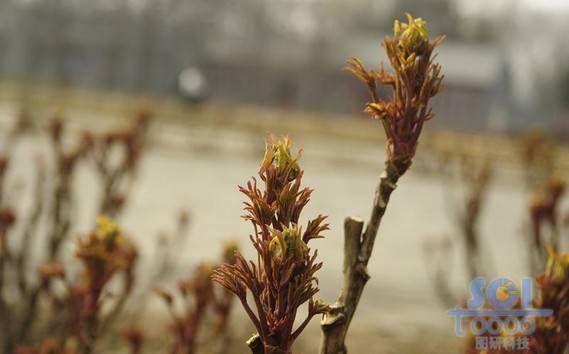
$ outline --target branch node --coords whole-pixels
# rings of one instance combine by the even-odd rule
[[[357,264],[356,269],[357,274],[365,281],[367,282],[371,277],[368,272],[367,267],[363,262],[361,262]]]
[[[340,311],[331,313],[324,316],[321,322],[321,326],[324,327],[331,327],[345,323],[346,319],[346,318],[343,312],[343,306]]]

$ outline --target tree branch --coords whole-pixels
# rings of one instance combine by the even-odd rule
[[[345,220],[344,231],[345,235],[343,272],[344,276],[343,287],[339,296],[330,313],[324,316],[321,322],[322,334],[323,332],[320,348],[320,354],[347,354],[345,340],[348,329],[355,312],[365,285],[370,277],[367,271],[367,265],[372,254],[373,248],[379,227],[389,201],[391,193],[395,190],[399,178],[407,171],[411,164],[411,160],[398,160],[392,161],[388,160],[381,176],[376,190],[370,219],[365,230],[362,235],[364,222],[361,218],[349,217]]]

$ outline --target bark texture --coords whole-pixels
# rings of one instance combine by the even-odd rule
[[[365,286],[370,277],[367,270],[367,266],[372,254],[374,245],[382,218],[386,210],[391,195],[397,185],[398,179],[410,168],[411,160],[386,161],[385,169],[380,178],[376,190],[370,219],[364,231],[364,220],[356,217],[347,217],[344,226],[344,255],[343,272],[344,278],[342,290],[337,300],[332,306],[332,311],[321,320],[322,336],[320,347],[320,354],[344,354],[348,352],[345,342],[346,336]]]

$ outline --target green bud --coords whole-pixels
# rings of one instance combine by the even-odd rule
[[[284,228],[282,232],[275,230],[271,241],[269,247],[272,255],[276,257],[291,256],[294,258],[302,258],[308,250],[308,247],[301,237],[301,231],[296,225],[291,228]]]
[[[400,23],[396,20],[394,24],[394,36],[398,41],[399,45],[404,51],[406,57],[414,54],[417,55],[421,55],[427,47],[429,43],[429,35],[426,26],[426,21],[420,18],[414,19],[410,14],[406,13],[408,23]]]
[[[265,171],[270,165],[277,167],[280,173],[288,173],[288,179],[291,180],[297,177],[297,176],[300,171],[300,167],[297,161],[299,157],[294,158],[291,153],[292,142],[288,137],[284,137],[280,140],[275,141],[272,137],[267,143],[263,160],[260,171]]]
[[[223,249],[223,260],[228,263],[232,263],[234,260],[235,256],[235,252],[238,251],[238,246],[237,242],[233,241],[229,241],[224,244]]]
[[[546,274],[551,277],[554,281],[559,282],[565,281],[569,279],[569,254],[563,253],[558,253],[554,251],[550,246],[548,249],[548,258],[546,266]]]
[[[109,246],[116,246],[124,244],[124,238],[121,230],[112,220],[105,216],[102,215],[97,218],[97,222],[96,235],[100,240],[104,240]]]

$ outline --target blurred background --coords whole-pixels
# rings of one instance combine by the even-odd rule
[[[342,227],[345,216],[369,214],[375,185],[385,157],[382,126],[361,113],[369,95],[361,83],[341,70],[352,55],[374,68],[386,59],[380,41],[392,32],[393,20],[408,12],[427,21],[431,37],[446,34],[446,40],[436,51],[445,75],[443,92],[432,101],[436,117],[427,124],[412,171],[401,180],[385,218],[370,269],[371,276],[349,342],[355,353],[462,353],[462,343],[445,311],[462,301],[467,293],[470,250],[464,243],[465,214],[473,218],[484,264],[490,276],[528,276],[526,234],[531,230],[528,209],[534,194],[553,174],[564,181],[569,164],[566,143],[569,136],[569,41],[567,37],[569,4],[566,0],[325,0],[1,0],[0,9],[0,138],[5,140],[14,120],[31,127],[14,149],[7,187],[8,201],[25,211],[30,205],[25,196],[36,175],[34,158],[47,155],[44,127],[54,114],[62,116],[73,134],[123,125],[141,106],[154,112],[149,131],[148,144],[120,222],[137,240],[143,256],[152,259],[156,253],[155,236],[168,229],[180,209],[188,210],[191,222],[187,242],[177,250],[177,262],[163,282],[170,285],[203,260],[215,259],[225,239],[238,239],[244,254],[253,255],[247,236],[251,226],[240,219],[243,197],[236,189],[257,172],[267,132],[290,135],[303,152],[306,185],[316,188],[304,218],[321,213],[329,215],[332,227],[325,240],[317,241],[324,267],[320,273],[321,297],[332,303],[341,286]],[[97,212],[98,184],[86,166],[75,177],[76,209],[71,235],[78,236],[90,230]],[[299,354],[316,352],[319,321],[314,320],[300,344]],[[491,166],[492,183],[485,180],[483,166]],[[476,216],[469,215],[473,198],[480,207]],[[235,321],[244,321],[241,309],[235,306]],[[564,246],[569,246],[567,229],[562,230]],[[370,340],[378,343],[377,351],[369,351]],[[140,272],[147,274],[153,266],[149,262]],[[567,209],[565,200],[559,205],[560,215]],[[529,157],[535,144],[542,150]],[[67,247],[70,256],[75,244],[70,241]],[[449,305],[447,291],[456,294]],[[159,303],[153,314],[164,310]]]
[[[382,57],[378,45],[382,37],[391,31],[392,19],[407,11],[427,19],[433,35],[447,34],[447,39],[438,56],[445,69],[445,93],[437,102],[437,126],[462,130],[512,132],[523,130],[529,124],[542,125],[560,135],[568,135],[569,69],[565,18],[569,9],[565,1],[509,0],[492,1],[444,0],[409,1],[405,0],[358,0],[354,2],[310,0],[244,1],[117,0],[101,1],[61,0],[6,0],[1,3],[0,47],[3,53],[0,63],[0,76],[3,80],[175,97],[182,96],[198,99],[298,109],[324,113],[355,113],[360,111],[363,89],[339,70],[348,56],[358,56],[367,63],[375,65]]]

